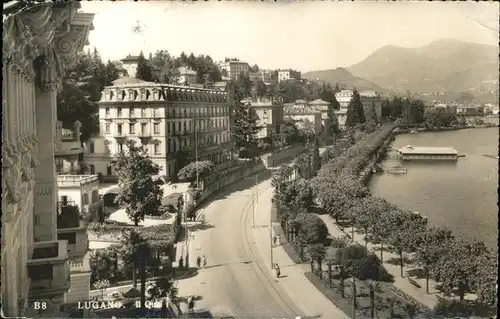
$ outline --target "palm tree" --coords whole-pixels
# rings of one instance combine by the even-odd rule
[[[309,253],[311,265],[311,272],[314,273],[314,269],[313,262],[316,261],[318,265],[318,270],[320,279],[322,279],[322,262],[326,255],[326,251],[324,245],[322,244],[311,244],[313,245],[309,245]]]

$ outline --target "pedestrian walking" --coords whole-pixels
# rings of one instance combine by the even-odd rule
[[[277,235],[276,238],[276,245],[278,245],[279,247],[280,243],[280,235]]]
[[[178,263],[178,266],[181,270],[184,266],[182,265],[184,265],[184,261],[182,256],[181,256]]]
[[[207,263],[207,259],[206,255],[203,255],[203,267],[206,267]]]
[[[278,264],[276,262],[276,274],[277,278],[280,278],[280,268]]]
[[[276,246],[277,238],[276,236],[273,236],[273,245]]]
[[[202,257],[198,256],[196,261],[198,269],[199,267],[200,269],[201,263],[201,258]]]

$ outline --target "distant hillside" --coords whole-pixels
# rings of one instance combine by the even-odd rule
[[[307,72],[302,75],[302,77],[311,80],[317,80],[329,83],[333,85],[338,84],[340,88],[351,89],[355,87],[360,91],[366,90],[370,90],[385,91],[380,86],[374,83],[359,77],[353,76],[347,69],[343,68],[335,68],[337,69],[324,70]]]
[[[470,90],[487,91],[494,89],[498,84],[498,64],[498,47],[447,39],[442,39],[433,42],[426,46],[419,48],[405,48],[388,45],[377,50],[361,62],[351,66],[347,69],[355,76],[366,79],[390,90],[403,92],[407,90],[425,92],[440,92],[447,91],[458,92]]]

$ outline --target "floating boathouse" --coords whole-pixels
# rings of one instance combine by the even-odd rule
[[[451,147],[420,147],[409,145],[401,148],[398,151],[402,160],[458,160],[458,151]]]

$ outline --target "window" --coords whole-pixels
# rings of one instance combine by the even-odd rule
[[[39,215],[35,214],[34,215],[34,220],[33,222],[35,226],[39,225],[40,223],[40,219]]]
[[[178,131],[181,131],[181,122],[178,122]]]
[[[131,134],[135,134],[135,124],[129,124],[129,131]]]
[[[160,145],[159,143],[155,143],[154,146],[154,154],[160,154]]]
[[[147,113],[145,108],[144,108],[142,109],[141,110],[141,117],[143,118],[147,117]]]
[[[99,194],[97,190],[93,190],[92,193],[91,200],[92,198],[92,203],[97,202],[99,199]]]
[[[88,205],[89,203],[89,198],[88,193],[85,193],[83,196],[82,205]]]
[[[110,132],[110,124],[105,124],[105,133],[109,134]]]
[[[183,126],[184,130],[182,131],[186,132],[187,130],[187,123],[185,122],[183,122]]]
[[[134,108],[130,107],[132,108],[129,108],[129,116],[132,117],[134,116]]]
[[[154,123],[154,132],[155,134],[159,134],[160,132],[160,127],[158,123]]]
[[[95,174],[95,166],[94,164],[90,164],[90,166],[89,164],[90,174]]]
[[[122,135],[122,124],[117,124],[118,135]]]
[[[122,115],[122,108],[120,107],[117,108],[117,113],[118,117],[121,117]]]
[[[68,197],[66,196],[61,196],[61,201],[63,205],[66,205],[68,201]]]
[[[107,167],[107,174],[108,176],[112,175],[112,168],[109,164]],[[120,144],[119,144],[120,146],[122,145]]]
[[[168,132],[168,134],[171,134],[172,133],[172,129],[171,124],[173,123],[169,122],[168,122],[167,126]]]
[[[59,240],[67,240],[67,243],[70,244],[75,244],[76,242],[76,233],[74,232],[70,233],[58,233],[57,238]]]
[[[108,116],[110,115],[110,109],[111,108],[107,107],[105,109],[105,115]]]
[[[92,155],[95,151],[95,144],[94,142],[90,142],[89,147],[89,151]]]
[[[155,108],[154,111],[154,117],[160,117],[160,115],[159,108]]]
[[[118,150],[119,152],[123,152],[123,144],[122,143],[118,143]]]
[[[53,265],[51,264],[42,264],[44,265],[31,266],[30,265],[28,269],[29,271],[29,277],[34,280],[53,279]]]
[[[146,126],[147,124],[145,123],[141,123],[141,133],[145,134],[146,132]]]

